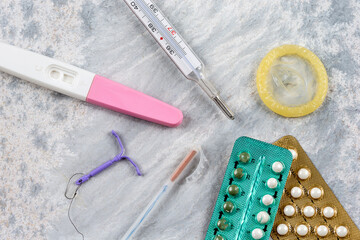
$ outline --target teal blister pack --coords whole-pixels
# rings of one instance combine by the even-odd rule
[[[272,228],[283,192],[293,159],[291,152],[286,149],[263,142],[246,137],[241,137],[235,142],[223,181],[209,226],[205,240],[247,240],[260,239],[265,240],[269,239]]]

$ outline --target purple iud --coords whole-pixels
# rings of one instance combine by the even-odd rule
[[[93,177],[111,166],[112,165],[117,162],[125,159],[129,161],[136,169],[138,175],[140,176],[142,175],[138,167],[128,156],[124,156],[125,150],[122,143],[120,138],[116,133],[115,131],[112,131],[112,133],[117,139],[120,146],[121,150],[120,154],[119,154],[112,159],[93,170],[88,174],[83,176],[79,179],[76,182],[77,185],[80,185],[87,181],[92,177]]]

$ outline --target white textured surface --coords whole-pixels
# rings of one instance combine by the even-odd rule
[[[147,223],[137,239],[200,239],[204,238],[233,143],[237,137],[244,135],[271,142],[288,133],[297,137],[356,224],[360,225],[359,127],[360,123],[359,106],[360,23],[360,3],[354,0],[289,1],[285,0],[223,1],[214,0],[178,1],[156,1],[184,37],[203,60],[208,70],[208,75],[237,116],[235,121],[227,120],[194,84],[183,77],[121,0],[1,0],[0,5],[0,40],[62,60],[115,80],[172,104],[184,111],[184,123],[176,129],[169,129],[99,108],[38,87],[5,74],[0,74],[0,239],[80,239],[66,218],[68,201],[62,196],[68,179],[74,172],[86,172],[114,156],[119,151],[110,133],[112,128],[121,135],[129,156],[137,161],[145,175],[139,178],[127,162],[120,163],[89,182],[81,189],[73,210],[74,220],[87,239],[115,239],[124,233],[173,169],[193,145],[201,145],[209,161],[202,177],[182,184],[157,214],[157,218]],[[330,89],[324,105],[312,115],[297,119],[285,119],[269,111],[260,101],[255,88],[255,72],[262,58],[271,48],[288,43],[302,45],[316,52],[328,70]]]

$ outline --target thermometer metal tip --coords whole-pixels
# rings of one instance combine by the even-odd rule
[[[213,100],[216,104],[229,119],[233,120],[235,119],[234,114],[229,108],[226,104],[220,97],[220,95],[219,97],[218,95],[211,99],[213,99]]]

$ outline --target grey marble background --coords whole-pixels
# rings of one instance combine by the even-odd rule
[[[181,109],[185,117],[182,125],[174,130],[96,107],[42,88],[2,73],[0,73],[0,239],[81,239],[67,220],[67,209],[69,202],[63,195],[69,177],[75,172],[86,172],[113,157],[119,150],[110,132],[113,128],[121,135],[128,154],[139,164],[145,176],[139,178],[129,163],[121,162],[82,187],[72,210],[74,220],[87,239],[114,239],[121,237],[179,162],[193,146],[203,146],[202,171],[198,177],[181,181],[161,208],[139,233],[137,239],[203,239],[207,228],[233,143],[237,137],[245,135],[265,141],[272,142],[285,135],[291,134],[297,137],[356,224],[360,226],[360,112],[359,108],[360,20],[360,2],[355,0],[288,1],[284,0],[265,1],[261,0],[244,1],[216,0],[155,1],[202,59],[207,67],[210,78],[236,114],[236,121],[227,120],[194,83],[187,81],[121,0],[1,0],[0,5],[0,40],[73,64],[117,81],[167,102]],[[258,97],[255,84],[255,73],[261,60],[269,50],[283,44],[298,44],[313,50],[325,64],[329,75],[329,93],[323,106],[316,112],[303,118],[287,119],[279,116],[267,109]]]

